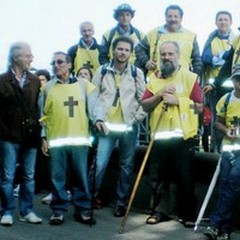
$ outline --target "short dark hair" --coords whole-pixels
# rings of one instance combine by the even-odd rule
[[[76,76],[78,76],[79,72],[84,69],[88,71],[91,78],[92,80],[93,74],[92,70],[88,67],[86,66],[84,66],[80,68],[77,72]]]
[[[181,18],[182,18],[184,13],[181,7],[177,5],[170,5],[166,8],[165,12],[165,16],[167,16],[169,10],[178,10],[180,14]]]
[[[218,16],[222,14],[227,15],[228,15],[231,21],[232,21],[232,14],[229,12],[224,10],[222,11],[218,11],[215,18],[215,21],[217,21]]]
[[[131,38],[124,36],[122,36],[117,38],[113,41],[112,45],[112,49],[115,50],[116,47],[119,42],[123,42],[128,43],[131,45],[131,52],[133,52],[134,44]]]
[[[57,51],[52,54],[54,55],[60,54],[64,55],[67,63],[72,63],[71,57],[66,53],[62,51]]]
[[[51,76],[48,70],[44,69],[40,69],[36,71],[35,75],[38,76],[42,75],[46,77],[46,78],[48,82],[51,78]]]

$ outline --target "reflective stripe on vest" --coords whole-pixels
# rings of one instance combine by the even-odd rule
[[[106,122],[107,123],[105,123],[107,127],[110,131],[121,132],[132,131],[132,127],[125,124],[114,124]]]
[[[53,147],[70,146],[84,145],[88,145],[90,146],[91,144],[91,140],[89,138],[85,137],[69,137],[67,138],[62,138],[51,140],[50,139],[49,144],[50,148]]]
[[[180,129],[176,129],[172,131],[166,131],[158,132],[155,134],[155,138],[154,138],[155,140],[164,139],[178,138],[182,138],[183,136],[183,131]]]
[[[240,150],[240,144],[234,144],[232,145],[223,145],[222,150],[223,151],[233,151]]]

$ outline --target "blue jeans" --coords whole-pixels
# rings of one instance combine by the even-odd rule
[[[98,141],[98,147],[96,159],[96,167],[95,190],[95,196],[97,196],[99,192],[104,176],[106,169],[110,159],[110,156],[116,144],[118,144],[119,152],[119,163],[120,171],[119,178],[117,186],[117,194],[116,205],[126,205],[126,201],[128,196],[129,190],[131,183],[131,177],[133,169],[133,161],[136,145],[138,134],[138,126],[139,125],[135,124],[132,131],[126,132],[111,132],[105,136],[99,136]],[[90,179],[90,188],[92,183],[93,177],[93,169],[91,169],[89,177]]]
[[[23,146],[19,144],[14,144],[10,142],[6,141],[2,141],[1,146],[2,150],[0,151],[1,167],[1,198],[2,214],[5,215],[7,214],[12,215],[15,208],[15,200],[13,194],[13,184],[16,171],[16,167],[17,163],[19,164],[20,176],[19,206],[20,214],[24,216],[33,211],[33,207],[34,185],[34,176],[36,157],[37,152],[36,148],[28,148]]]
[[[63,147],[50,148],[50,162],[51,184],[51,190],[53,195],[53,199],[50,206],[54,214],[64,214],[67,210],[70,203],[66,189],[67,179],[67,171],[70,178],[70,185],[72,196],[72,201],[75,207],[75,213],[88,213],[91,207],[90,196],[87,178],[87,166],[88,146],[65,146]]]
[[[222,156],[220,168],[220,177],[219,192],[219,196],[217,205],[217,209],[212,215],[210,219],[210,224],[216,227],[220,228],[221,231],[226,232],[230,232],[231,230],[230,225],[231,227],[231,219],[234,208],[235,203],[239,196],[240,192],[240,151],[233,154],[228,152],[223,152]]]

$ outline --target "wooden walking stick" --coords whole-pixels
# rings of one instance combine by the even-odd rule
[[[127,207],[126,212],[123,218],[120,226],[119,233],[120,234],[124,232],[124,228],[128,217],[131,206],[137,191],[138,187],[140,183],[141,178],[146,164],[151,150],[153,145],[156,133],[160,122],[162,118],[164,113],[167,109],[167,105],[165,104],[163,104],[162,109],[157,120],[157,122],[152,136],[146,152],[141,166],[137,177],[131,194],[129,202]]]

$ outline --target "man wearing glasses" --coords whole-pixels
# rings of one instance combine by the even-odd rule
[[[41,108],[41,113],[42,129],[41,133],[42,141],[42,148],[43,154],[50,156],[51,189],[53,197],[50,206],[53,213],[49,220],[49,224],[54,225],[59,225],[63,223],[65,214],[70,204],[70,200],[65,187],[66,183],[66,173],[67,167],[71,178],[71,183],[72,199],[75,209],[74,220],[86,224],[95,224],[95,219],[92,218],[90,212],[90,196],[87,179],[87,161],[88,149],[91,143],[88,128],[88,120],[86,106],[88,95],[93,91],[94,87],[90,82],[83,79],[79,80],[70,76],[70,70],[72,66],[70,57],[65,52],[55,52],[53,56],[52,66],[55,77],[45,85],[41,93],[39,101]]]

